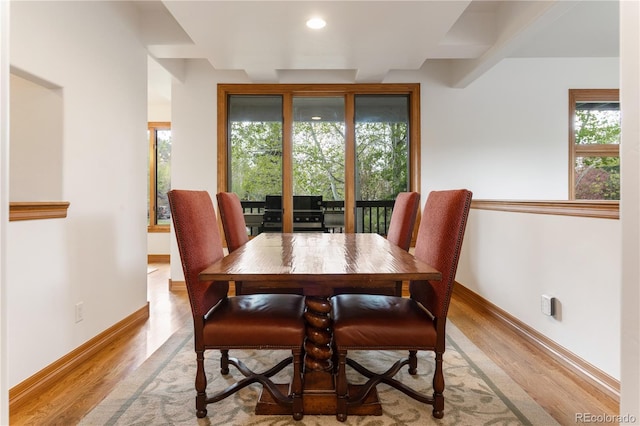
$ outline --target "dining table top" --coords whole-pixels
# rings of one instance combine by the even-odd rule
[[[346,284],[363,287],[374,286],[381,281],[430,280],[441,280],[440,272],[389,241],[381,235],[373,233],[300,233],[261,233],[233,252],[203,270],[199,275],[200,281],[269,281],[273,286],[306,283],[327,288],[342,287]]]

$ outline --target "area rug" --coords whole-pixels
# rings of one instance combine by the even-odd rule
[[[191,324],[187,325],[178,331],[142,365],[81,421],[80,425],[269,425],[279,426],[292,425],[362,425],[373,426],[396,425],[554,425],[559,424],[538,405],[494,363],[490,360],[449,321],[448,326],[447,349],[444,355],[445,395],[445,413],[443,419],[437,420],[431,416],[431,407],[420,403],[383,384],[377,386],[383,409],[383,416],[349,416],[345,423],[338,422],[334,416],[304,416],[303,421],[295,421],[289,416],[258,416],[253,413],[261,389],[259,384],[252,385],[220,402],[208,405],[208,417],[198,420],[195,415],[195,357]],[[404,367],[400,374],[407,383],[419,390],[430,392],[433,367],[432,354],[419,352],[418,375],[410,376]],[[219,353],[208,350],[205,367],[209,377],[208,391],[215,392],[241,377],[240,373],[231,368],[231,374],[225,379],[219,373]],[[243,359],[249,367],[260,369],[260,365],[270,365],[286,356],[286,351],[231,351],[231,355]],[[352,356],[371,368],[381,371],[403,353],[392,351],[380,351],[373,356],[366,352],[349,352]],[[362,381],[355,372],[350,372],[350,381]],[[287,373],[281,372],[276,378],[287,381]]]

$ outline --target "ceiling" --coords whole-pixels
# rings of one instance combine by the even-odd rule
[[[369,83],[382,82],[388,73],[395,70],[418,70],[430,61],[448,61],[451,71],[449,84],[453,87],[465,87],[501,60],[510,57],[617,57],[619,49],[618,1],[521,0],[331,1],[136,1],[132,3],[139,9],[141,38],[149,50],[149,96],[158,100],[170,98],[171,79],[183,79],[184,62],[188,59],[204,59],[215,69],[241,71],[254,83]],[[328,23],[322,30],[310,30],[304,23],[313,16],[321,16]]]

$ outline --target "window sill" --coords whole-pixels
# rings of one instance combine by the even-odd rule
[[[530,201],[508,200],[473,200],[471,206],[475,209],[514,212],[540,214],[547,214],[567,216],[585,217],[611,219],[619,219],[619,201],[587,201],[583,200],[567,201]]]
[[[33,220],[44,219],[67,218],[67,211],[70,204],[69,202],[59,202],[50,201],[46,202],[9,202],[9,221]]]
[[[170,226],[168,225],[154,225],[152,226],[148,226],[148,233],[169,233],[170,231]]]

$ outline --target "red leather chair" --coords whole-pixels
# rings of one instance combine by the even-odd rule
[[[417,192],[401,192],[397,196],[395,201],[387,235],[387,239],[405,250],[409,250],[419,207],[420,199],[420,194]],[[358,294],[362,293],[398,296],[402,296],[402,282],[388,282],[380,285],[380,287],[343,287],[334,289],[334,294]]]
[[[259,382],[279,403],[290,406],[295,419],[302,419],[302,376],[301,371],[305,326],[303,318],[304,300],[302,296],[286,294],[256,295],[228,297],[229,282],[200,282],[198,274],[209,265],[223,258],[223,248],[217,220],[211,197],[206,191],[171,190],[168,194],[169,203],[193,316],[195,348],[197,365],[195,384],[196,392],[196,414],[199,419],[207,415],[207,404],[217,402],[253,383]],[[225,376],[229,371],[229,365],[235,366],[245,377],[217,394],[210,396],[206,394],[207,380],[204,367],[204,352],[213,348],[222,352],[221,373]],[[229,357],[230,349],[286,349],[292,351],[292,356],[282,361],[264,373],[258,374],[251,371],[238,359]],[[293,362],[293,378],[289,394],[285,396],[269,378]]]
[[[247,233],[243,210],[241,202],[237,194],[229,192],[221,192],[216,195],[221,219],[228,249],[230,253],[234,251],[246,243],[249,239]],[[271,285],[267,282],[259,283],[254,283],[250,286],[243,286],[243,282],[235,281],[235,295],[264,294],[303,294],[302,288],[291,288]]]
[[[338,420],[342,421],[346,419],[350,406],[361,404],[371,389],[381,382],[391,386],[419,401],[433,406],[433,417],[442,418],[444,414],[444,383],[442,359],[445,348],[445,328],[448,309],[471,201],[472,193],[466,190],[432,191],[427,200],[416,240],[415,257],[433,266],[442,273],[442,281],[411,281],[410,286],[410,299],[393,296],[349,294],[339,295],[332,298],[332,315],[334,322],[334,344],[338,360],[336,383],[338,398]],[[408,364],[410,374],[417,374],[417,355],[418,350],[435,351],[435,366],[433,380],[433,392],[431,396],[419,393],[394,377],[401,367]],[[396,362],[386,373],[378,374],[368,370],[347,356],[348,350],[389,350],[409,350],[409,356]],[[370,378],[357,394],[349,394],[346,372],[346,364]]]

